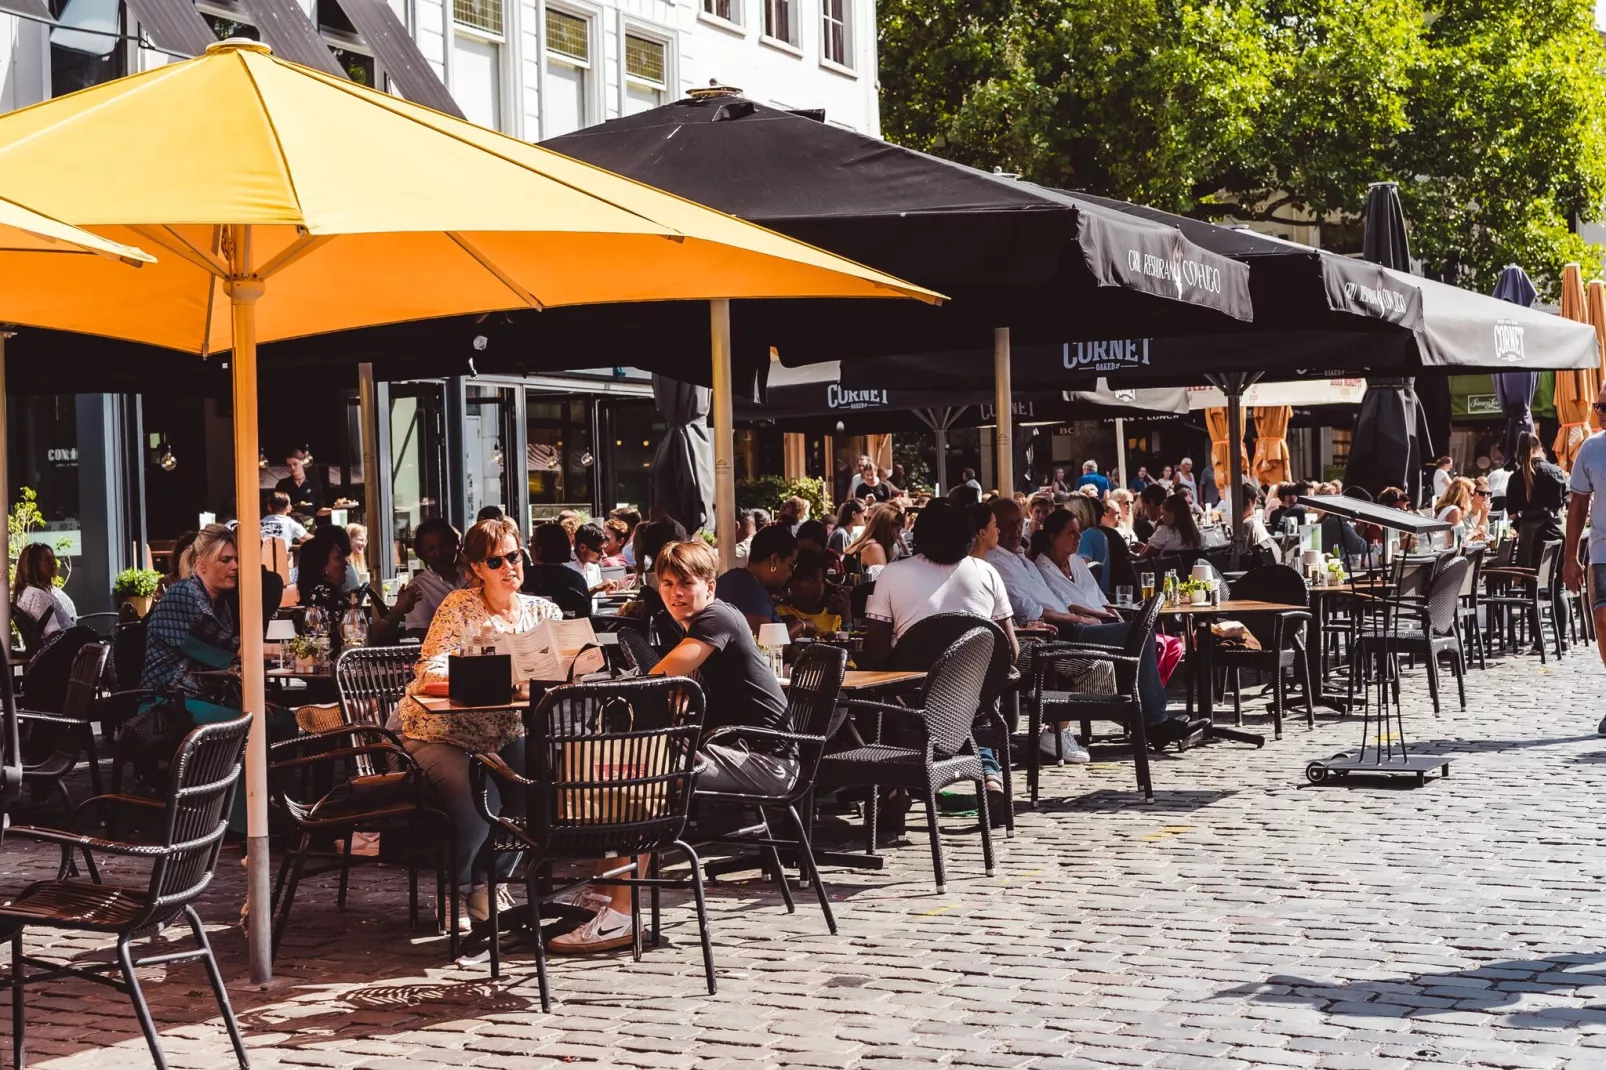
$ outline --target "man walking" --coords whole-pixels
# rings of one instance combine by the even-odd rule
[[[1592,610],[1598,648],[1602,661],[1606,664],[1606,432],[1596,432],[1582,444],[1574,460],[1569,485],[1570,491],[1563,554],[1563,576],[1568,588],[1582,596],[1587,594]],[[1579,546],[1586,519],[1590,529],[1588,582],[1579,554]],[[1606,419],[1606,386],[1603,386],[1593,406],[1596,413]],[[1606,718],[1599,725],[1600,734],[1606,735]]]

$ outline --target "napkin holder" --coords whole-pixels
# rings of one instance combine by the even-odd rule
[[[512,660],[509,654],[469,656],[449,656],[448,661],[448,697],[453,704],[464,706],[505,706],[511,703],[513,693],[512,678]]]

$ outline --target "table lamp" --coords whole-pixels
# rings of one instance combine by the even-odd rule
[[[265,635],[265,642],[280,643],[295,638],[297,633],[294,621],[287,618],[275,618],[268,623]],[[284,655],[281,647],[280,656],[280,666],[284,667]]]
[[[760,626],[757,638],[758,646],[769,654],[772,669],[778,678],[782,675],[782,651],[790,642],[788,627],[783,623],[767,623]]]

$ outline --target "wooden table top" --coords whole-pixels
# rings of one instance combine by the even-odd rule
[[[1161,614],[1186,615],[1212,615],[1230,613],[1270,612],[1306,608],[1295,605],[1250,599],[1227,599],[1216,605],[1195,605],[1187,604],[1162,608]]]
[[[845,692],[872,689],[922,680],[927,674],[923,672],[913,671],[878,671],[852,670],[845,673],[841,690]],[[781,678],[780,683],[783,688],[789,686],[790,678]]]

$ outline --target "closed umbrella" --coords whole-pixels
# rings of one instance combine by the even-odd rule
[[[1586,313],[1588,321],[1595,330],[1598,344],[1601,348],[1602,353],[1606,355],[1606,283],[1599,279],[1590,281],[1586,289]],[[1601,430],[1602,426],[1600,414],[1591,407],[1590,414],[1590,424],[1593,430]],[[1606,371],[1602,371],[1602,376],[1606,378]]]
[[[709,388],[654,375],[652,384],[656,404],[667,425],[653,460],[652,505],[681,523],[690,534],[702,529],[714,515],[714,450],[707,419],[711,409],[711,392]],[[726,508],[734,508],[734,503],[725,503]]]
[[[0,318],[13,322],[116,337],[198,354],[231,349],[238,526],[252,532],[258,526],[257,343],[367,325],[499,309],[642,300],[708,300],[715,381],[729,387],[729,298],[800,296],[912,296],[938,301],[937,295],[659,191],[340,78],[278,60],[256,41],[214,44],[206,54],[0,116],[0,186],[54,216],[119,240],[148,242],[162,261],[135,272],[92,258],[84,271],[74,273],[49,256],[27,271],[0,259]],[[245,626],[241,642],[243,708],[258,715],[246,753],[252,976],[259,981],[272,976],[268,957],[266,751],[262,631]],[[261,587],[251,581],[240,585],[240,621],[260,619]],[[239,548],[240,573],[255,578],[261,566],[257,540],[243,539]],[[714,411],[729,426],[729,395],[716,392]]]
[[[1253,413],[1257,434],[1257,439],[1253,461],[1250,470],[1261,485],[1274,485],[1292,480],[1291,458],[1286,439],[1287,432],[1293,413],[1291,405],[1254,407]]]
[[[1204,410],[1207,431],[1211,440],[1211,462],[1217,493],[1225,498],[1230,478],[1230,464],[1229,447],[1230,437],[1228,413],[1226,407],[1213,407]],[[1240,439],[1239,448],[1244,471],[1250,471],[1248,457]]]
[[[1557,464],[1569,470],[1579,448],[1590,433],[1591,408],[1600,390],[1600,368],[1597,356],[1596,367],[1556,372],[1554,401],[1560,426],[1553,448]],[[1560,315],[1564,318],[1580,322],[1587,322],[1586,297],[1579,264],[1571,263],[1564,266],[1561,285]]]
[[[1534,431],[1532,405],[1538,382],[1538,373],[1531,371],[1500,372],[1492,376],[1496,392],[1506,423],[1502,441],[1502,455],[1508,463],[1514,456],[1517,435]],[[1518,265],[1512,264],[1504,268],[1492,294],[1494,298],[1529,308],[1537,297],[1537,291],[1525,271]]]

